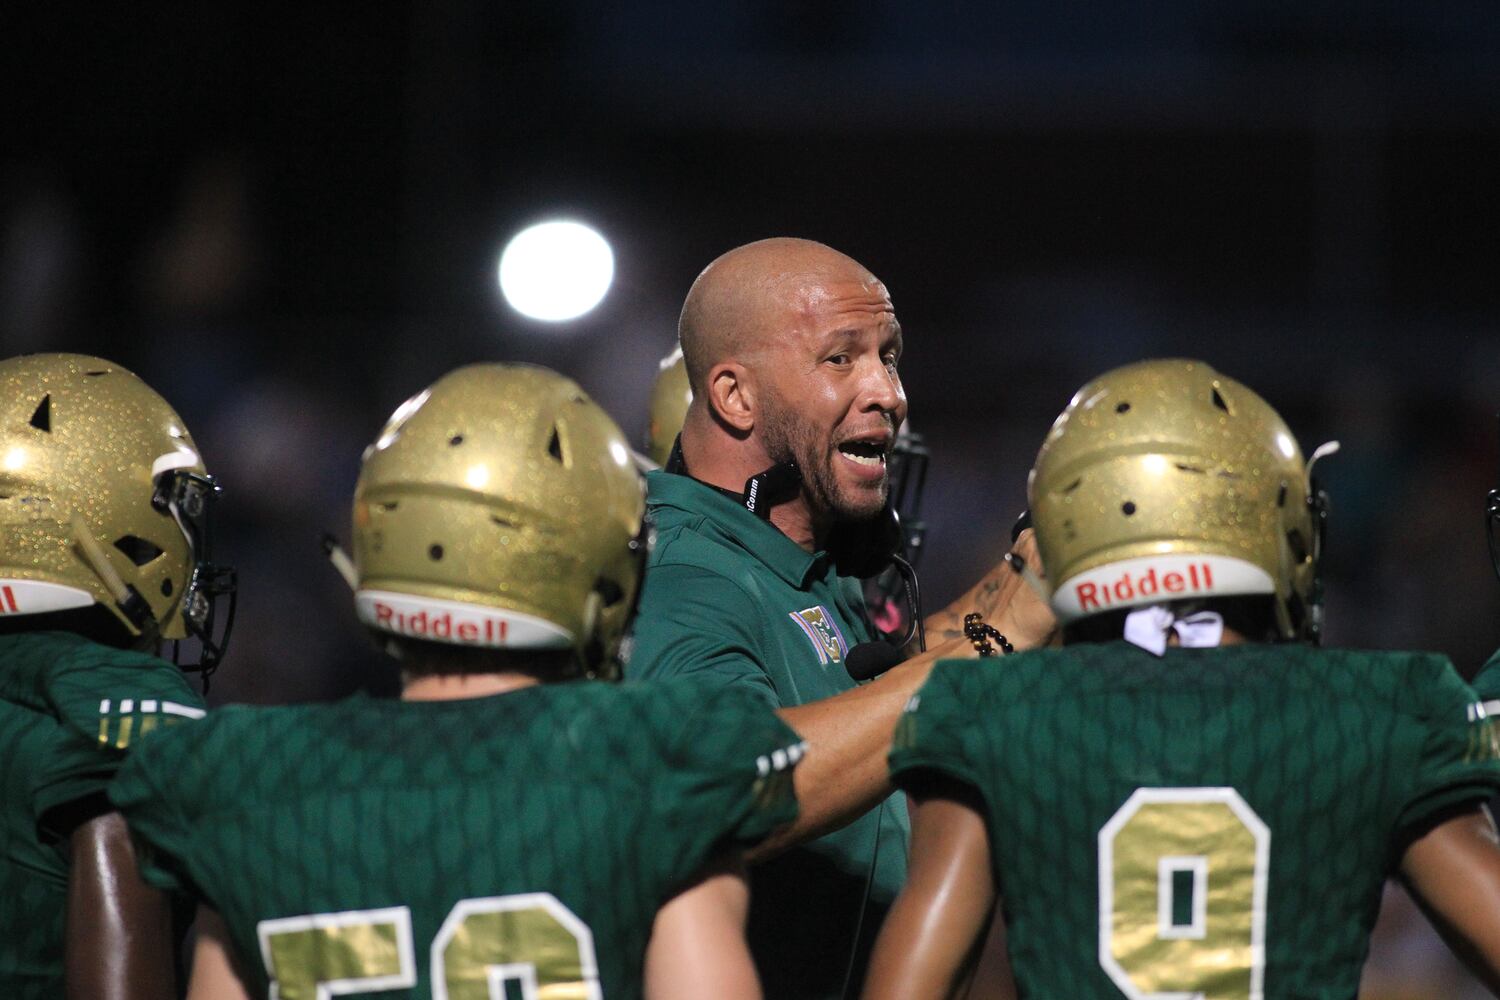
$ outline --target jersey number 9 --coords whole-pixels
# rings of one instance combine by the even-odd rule
[[[1138,788],[1098,833],[1099,887],[1099,962],[1119,989],[1132,1000],[1262,1000],[1264,987],[1266,898],[1271,831],[1232,787],[1210,788]]]

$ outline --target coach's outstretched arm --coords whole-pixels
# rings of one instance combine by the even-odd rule
[[[904,706],[920,688],[938,659],[975,656],[974,649],[960,631],[958,638],[944,638],[867,684],[829,698],[779,710],[779,715],[805,738],[812,749],[793,774],[801,812],[796,822],[755,850],[752,860],[822,835],[854,820],[893,792],[886,763],[893,733]],[[1020,650],[1047,643],[1055,623],[1050,610],[1031,586],[1002,560],[976,591],[993,584],[975,607]],[[1035,542],[1027,532],[1012,551],[1035,565]]]

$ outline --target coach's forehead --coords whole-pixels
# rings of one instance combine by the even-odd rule
[[[808,320],[830,311],[869,315],[888,314],[895,322],[889,296],[883,284],[857,261],[819,242],[794,238],[773,238],[741,246],[722,255],[700,274],[685,302],[680,331],[690,375],[726,358],[769,347],[783,339],[800,320]]]

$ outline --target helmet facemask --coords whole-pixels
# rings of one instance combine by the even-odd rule
[[[231,635],[237,606],[237,573],[233,567],[216,563],[212,558],[213,509],[223,491],[214,477],[176,468],[159,476],[151,504],[173,517],[187,538],[194,560],[179,610],[185,633],[200,644],[198,661],[192,665],[178,664],[184,670],[201,673],[206,690],[210,677],[220,664]],[[174,660],[180,640],[174,639]]]

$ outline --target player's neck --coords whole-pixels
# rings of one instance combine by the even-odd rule
[[[1243,634],[1228,626],[1224,626],[1218,643],[1219,647],[1242,645],[1251,642]],[[1167,635],[1167,647],[1176,647],[1180,645],[1180,639],[1174,630]]]
[[[404,676],[401,699],[407,701],[433,701],[481,698],[510,692],[540,684],[536,678],[521,673],[508,672],[479,674],[433,674],[410,678]]]

